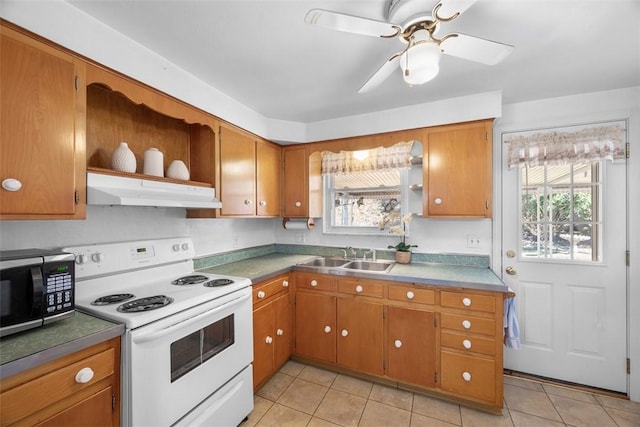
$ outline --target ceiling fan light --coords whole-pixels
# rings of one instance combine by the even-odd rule
[[[435,42],[424,42],[413,46],[403,53],[400,59],[400,66],[403,72],[403,78],[408,84],[415,85],[423,84],[433,79],[439,72],[439,63],[441,55],[440,47]]]

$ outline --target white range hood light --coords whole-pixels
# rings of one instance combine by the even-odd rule
[[[221,208],[222,204],[215,196],[215,188],[203,187],[185,184],[180,184],[135,178],[107,175],[87,172],[87,205],[148,206],[161,207],[204,208],[212,209]]]

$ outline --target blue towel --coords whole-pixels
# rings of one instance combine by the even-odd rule
[[[516,311],[515,297],[514,297],[504,299],[504,311],[503,320],[505,333],[504,340],[504,345],[509,348],[520,349],[521,345],[519,335],[519,329]]]

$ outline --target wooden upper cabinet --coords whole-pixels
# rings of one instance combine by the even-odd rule
[[[11,28],[2,22],[0,26],[0,85],[2,92],[0,108],[2,112],[0,126],[0,179],[3,183],[0,193],[0,219],[83,219],[85,215],[85,191],[86,183],[85,168],[84,113],[83,109],[86,93],[83,87],[84,75],[84,63],[63,51]],[[21,187],[15,191],[7,190],[16,186]]]
[[[423,146],[423,217],[492,217],[492,120],[474,122],[437,127],[428,129],[426,133],[426,142]]]
[[[283,200],[282,217],[300,217],[304,218],[311,217],[315,218],[322,217],[322,188],[321,165],[321,154],[317,151],[312,151],[303,146],[283,147],[283,162],[284,166],[283,183]]]
[[[234,127],[223,123],[220,127],[219,136],[219,163],[220,177],[219,192],[222,205],[220,212],[221,216],[278,216],[280,212],[280,147]]]
[[[256,215],[261,216],[280,216],[280,205],[281,161],[281,148],[277,145],[267,141],[258,139],[256,143]]]

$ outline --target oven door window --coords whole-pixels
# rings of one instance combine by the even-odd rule
[[[189,372],[196,368],[224,350],[234,344],[234,315],[232,314],[184,337],[172,343],[170,347],[171,355],[171,382],[175,381]]]

